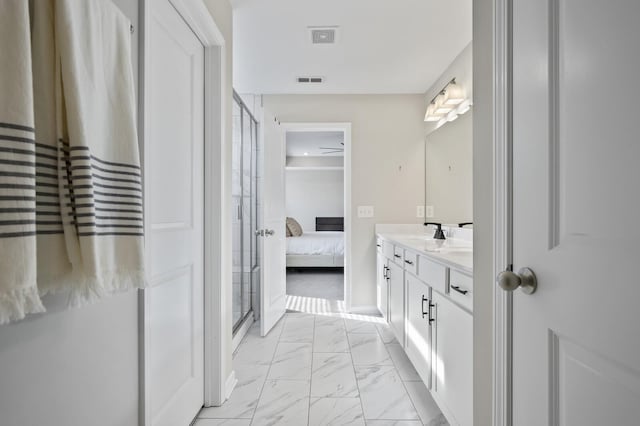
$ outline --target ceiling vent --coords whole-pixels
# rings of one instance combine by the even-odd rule
[[[338,27],[309,27],[311,43],[315,45],[330,45],[335,44],[338,40]]]
[[[323,77],[298,77],[297,80],[298,83],[323,83],[324,80]]]

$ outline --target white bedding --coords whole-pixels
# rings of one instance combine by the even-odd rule
[[[344,256],[344,232],[322,231],[324,232],[304,232],[302,236],[298,237],[286,237],[287,245],[286,255],[325,255]]]

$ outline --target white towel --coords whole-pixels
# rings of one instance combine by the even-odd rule
[[[33,100],[31,77],[32,66],[31,62],[28,1],[20,0],[1,0],[0,5],[0,229],[0,324],[24,318],[26,314],[44,311],[37,291],[36,232],[35,146]]]
[[[108,0],[55,0],[55,36],[62,90],[58,97],[58,108],[63,111],[58,128],[59,148],[65,154],[61,172],[61,193],[67,250],[73,266],[74,281],[71,304],[75,305],[94,300],[105,293],[144,287],[142,184],[136,126],[135,89],[131,61],[131,44],[130,21]]]
[[[30,4],[31,24],[31,50],[32,54],[36,147],[36,157],[38,165],[36,169],[37,192],[36,203],[37,235],[37,254],[38,258],[37,273],[38,288],[41,296],[47,293],[67,288],[72,281],[72,269],[66,247],[61,214],[59,182],[59,158],[62,152],[58,150],[57,137],[58,122],[61,118],[56,103],[56,93],[60,92],[60,78],[56,76],[56,52],[54,36],[54,5],[52,1],[32,0]]]
[[[72,307],[88,303],[110,293],[144,286],[143,229],[141,175],[136,128],[135,91],[131,62],[129,22],[109,0],[0,0],[0,149],[0,324],[21,319],[27,314],[45,311],[39,296],[52,291],[68,290]]]

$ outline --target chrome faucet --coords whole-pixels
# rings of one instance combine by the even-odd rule
[[[440,223],[430,222],[426,222],[425,221],[424,226],[428,226],[430,225],[437,226],[435,233],[433,238],[436,239],[441,240],[445,240],[446,238],[444,233],[442,229],[442,224]]]

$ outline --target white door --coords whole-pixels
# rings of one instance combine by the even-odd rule
[[[204,47],[168,0],[148,0],[145,88],[146,132],[145,165],[148,271],[150,288],[145,290],[145,369],[145,421],[147,425],[170,426],[189,425],[203,404],[203,325],[203,225],[204,167],[203,163],[204,127]]]
[[[286,309],[286,239],[285,188],[285,143],[284,132],[279,125],[264,127],[263,159],[263,189],[262,230],[264,234],[261,238],[262,246],[260,251],[262,255],[262,273],[260,285],[261,313],[261,333],[264,337],[284,314]],[[273,117],[265,117],[265,123],[273,121]]]
[[[514,54],[513,215],[513,271],[529,266],[537,276],[538,290],[529,296],[519,289],[514,290],[513,310],[514,342],[513,383],[514,425],[628,426],[640,424],[640,329],[638,264],[640,260],[640,154],[638,101],[640,97],[640,2],[636,0],[555,0],[545,1],[515,0],[513,8]]]

